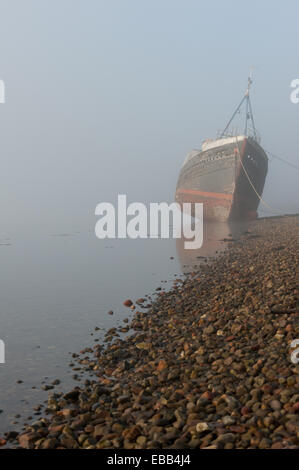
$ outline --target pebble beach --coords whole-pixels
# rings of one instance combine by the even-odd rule
[[[291,358],[292,352],[291,343],[299,337],[298,274],[299,240],[299,215],[260,219],[254,222],[239,237],[226,239],[227,249],[219,257],[176,280],[169,291],[159,290],[151,305],[144,298],[123,300],[133,314],[123,326],[107,331],[105,343],[73,353],[73,362],[85,371],[85,383],[63,393],[49,392],[46,410],[38,420],[30,422],[22,432],[10,431],[0,437],[0,445],[4,447],[38,449],[293,449],[299,448],[299,364]]]

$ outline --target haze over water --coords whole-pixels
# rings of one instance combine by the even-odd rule
[[[205,224],[203,248],[196,250],[185,250],[183,240],[99,240],[91,233],[54,234],[44,238],[40,236],[21,240],[11,239],[11,244],[1,251],[3,268],[6,274],[1,283],[1,336],[6,345],[6,364],[1,365],[0,403],[2,411],[0,422],[0,432],[18,426],[10,424],[17,420],[21,424],[27,416],[32,416],[33,407],[47,398],[47,392],[41,390],[42,384],[50,384],[56,379],[61,380],[61,384],[54,391],[65,390],[69,384],[79,384],[71,379],[75,372],[68,365],[72,359],[70,353],[78,352],[85,347],[95,345],[94,339],[103,340],[105,331],[113,326],[120,326],[124,318],[131,317],[132,311],[122,305],[125,299],[130,298],[134,300],[149,295],[155,298],[155,289],[159,287],[167,289],[172,286],[172,281],[183,272],[187,272],[204,261],[198,256],[212,257],[227,247],[220,238],[227,237],[231,229],[227,224]],[[107,312],[111,310],[115,313],[112,317]],[[20,420],[13,417],[21,413]],[[95,332],[95,327],[101,328]]]

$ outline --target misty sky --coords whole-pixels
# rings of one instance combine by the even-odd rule
[[[263,147],[293,162],[298,163],[298,136],[299,106],[290,102],[290,82],[299,77],[298,48],[299,1],[182,0],[0,0],[0,78],[6,83],[6,104],[0,104],[0,202],[1,224],[0,237],[28,233],[53,233],[76,230],[93,230],[96,221],[94,210],[98,202],[115,202],[118,194],[127,193],[129,202],[172,201],[179,169],[187,152],[200,147],[203,140],[214,136],[226,123],[244,93],[250,66],[255,67],[252,101],[256,125],[262,136]],[[270,164],[264,197],[268,203],[285,211],[299,211],[298,171],[273,160]]]

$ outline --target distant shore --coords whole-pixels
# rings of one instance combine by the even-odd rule
[[[117,335],[119,328],[112,328],[106,335],[107,343],[83,350],[74,360],[90,374],[90,378],[81,386],[62,394],[49,394],[47,415],[31,424],[20,434],[12,432],[0,437],[0,445],[18,448],[83,448],[100,449],[219,448],[255,448],[266,449],[299,448],[299,365],[291,361],[291,342],[299,338],[298,295],[299,215],[276,218],[266,218],[255,221],[246,232],[229,243],[230,248],[213,261],[175,282],[171,291],[161,293],[149,308],[142,308],[143,298],[134,303],[136,308],[132,321],[121,329],[133,333],[122,340]]]

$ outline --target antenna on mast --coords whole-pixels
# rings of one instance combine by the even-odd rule
[[[245,96],[249,96],[250,88],[253,82],[253,67],[250,67],[250,70],[248,78],[248,86],[246,91]]]
[[[247,102],[246,103],[246,118],[245,131],[245,135],[247,135],[248,120],[251,120],[254,136],[255,140],[257,140],[257,135],[254,121],[251,103],[249,94],[251,85],[252,85],[253,81],[253,67],[251,67],[248,79],[248,87],[246,93]]]
[[[250,71],[248,78],[248,83],[246,91],[239,105],[221,135],[220,138],[223,138],[228,130],[230,125],[235,117],[240,111],[240,109],[245,101],[246,101],[246,106],[245,125],[245,129],[244,134],[247,135],[248,127],[248,121],[251,120],[253,133],[254,135],[255,140],[257,140],[257,135],[255,127],[250,98],[250,89],[253,82],[253,66],[252,68],[251,66]]]

